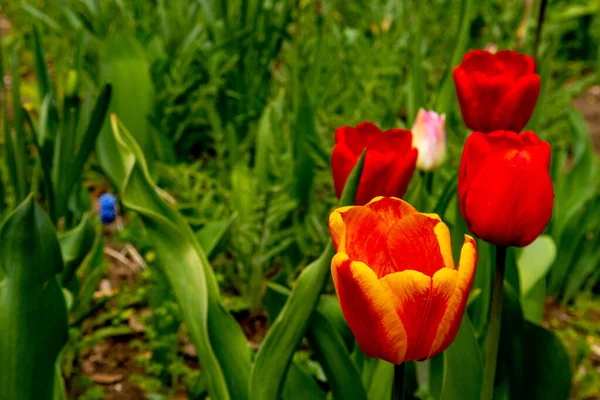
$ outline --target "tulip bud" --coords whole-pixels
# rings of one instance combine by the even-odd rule
[[[466,141],[461,160],[458,181],[459,202],[461,213],[470,231],[481,239],[498,246],[511,246],[524,247],[533,242],[543,231],[551,218],[554,195],[552,183],[549,173],[551,150],[548,143],[539,139],[532,130],[519,134],[508,131],[497,131],[486,134],[479,132],[472,133]]]
[[[433,111],[426,111],[420,108],[412,128],[413,138],[413,147],[418,148],[418,155],[416,167],[420,170],[427,171],[431,171],[439,167],[443,162],[445,155],[446,146],[445,123],[446,119],[445,114],[440,115]]]
[[[473,131],[488,133],[498,130],[507,130],[519,133],[530,119],[536,105],[540,89],[540,77],[537,73],[534,59],[526,55],[518,54],[513,51],[500,51],[494,54],[481,50],[474,50],[466,53],[460,65],[455,68],[453,74],[462,115],[465,125]]]
[[[355,201],[359,205],[365,204],[375,197],[383,195],[387,196],[402,197],[406,191],[414,172],[418,151],[412,145],[413,139],[410,131],[401,129],[391,129],[387,131],[381,131],[375,124],[364,122],[354,127],[344,126],[336,130],[334,147],[331,159],[331,165],[335,188],[337,196],[341,196],[346,181],[364,149],[366,149],[365,161]]]
[[[493,54],[497,53],[498,49],[498,46],[494,43],[488,43],[485,48],[484,50],[492,54]]]

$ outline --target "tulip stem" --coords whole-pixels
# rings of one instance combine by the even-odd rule
[[[535,62],[540,62],[539,47],[541,40],[541,36],[543,24],[544,23],[546,7],[548,2],[547,0],[541,0],[539,3],[539,7],[537,17],[537,22],[535,34],[534,43],[532,54],[532,57],[537,61]]]
[[[500,335],[501,320],[505,270],[507,248],[502,246],[496,246],[496,260],[490,317],[487,336],[487,344],[481,400],[492,400],[493,396],[498,351]]]
[[[405,363],[403,363],[394,365],[394,372],[393,395],[393,400],[404,400],[405,396],[404,395],[404,385],[405,367]]]
[[[422,175],[425,187],[427,193],[431,195],[432,194],[433,184],[433,173],[431,172],[423,172],[423,175]]]

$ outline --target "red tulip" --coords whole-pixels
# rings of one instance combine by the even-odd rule
[[[554,193],[549,171],[551,153],[549,144],[539,139],[532,130],[519,134],[508,131],[497,131],[487,134],[474,132],[467,139],[461,159],[458,183],[458,190],[461,213],[470,231],[477,236],[486,241],[499,246],[514,246],[523,247],[534,241],[543,231],[550,219],[552,213]]]
[[[344,126],[336,130],[335,143],[331,160],[331,164],[335,188],[338,198],[341,196],[345,183],[354,166],[365,148],[367,149],[364,165],[356,197],[355,204],[365,204],[376,196],[389,196],[402,197],[405,193],[414,172],[418,153],[416,148],[412,148],[412,135],[410,131],[399,129],[391,129],[387,131],[381,131],[374,123],[364,122],[354,127]]]
[[[477,257],[475,241],[467,235],[461,252],[459,266],[455,269],[448,227],[434,214],[422,214],[409,204],[397,198],[377,197],[365,206],[342,207],[332,213],[329,220],[329,228],[337,253],[331,261],[332,276],[343,314],[361,349],[366,355],[396,364],[406,361],[428,359],[446,349],[453,341],[459,328],[466,305],[474,274]]]
[[[494,54],[481,50],[476,50],[466,53],[461,64],[454,69],[454,77],[459,102],[464,122],[470,130],[487,133],[497,130],[510,130],[516,132],[520,132],[529,120],[534,110],[540,90],[540,77],[535,72],[535,61],[527,55],[520,55],[512,51],[500,51]]]

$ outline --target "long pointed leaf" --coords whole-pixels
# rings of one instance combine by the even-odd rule
[[[59,240],[64,263],[64,269],[61,275],[61,283],[63,287],[72,288],[72,282],[77,268],[92,249],[94,245],[96,237],[96,231],[87,214],[86,214],[79,224],[71,230],[59,236]]]
[[[93,110],[86,130],[72,164],[72,169],[69,178],[67,188],[67,194],[71,191],[76,182],[80,179],[84,165],[92,150],[100,133],[101,128],[106,117],[111,98],[112,88],[110,84],[106,84],[103,88],[100,95],[97,100]]]
[[[141,216],[159,257],[163,270],[169,281],[182,312],[183,317],[201,362],[211,397],[217,399],[247,399],[248,383],[250,367],[250,352],[244,335],[238,324],[222,305],[216,279],[204,252],[190,227],[179,213],[168,203],[160,197],[150,177],[142,152],[133,138],[113,115],[111,119],[114,136],[120,151],[127,176],[122,187],[122,198],[124,206],[135,211]]]
[[[68,338],[67,327],[67,311],[62,291],[55,278],[62,268],[62,262],[59,244],[52,223],[41,207],[34,202],[33,197],[29,196],[7,219],[0,231],[0,398],[8,400],[26,400],[51,399],[54,391],[55,365],[58,355]]]
[[[337,297],[329,295],[321,295],[316,310],[312,315],[308,331],[309,344],[314,351],[325,372],[334,397],[341,400],[348,399],[367,399],[366,391],[361,381],[361,377],[348,352],[341,329],[350,332],[345,321]],[[281,309],[290,292],[287,288],[276,284],[269,284],[271,302],[280,302],[276,305]]]
[[[148,165],[152,167],[153,157],[153,142],[147,119],[147,115],[152,107],[153,87],[149,66],[144,52],[136,38],[120,35],[115,35],[104,41],[101,70],[103,82],[112,84],[113,90],[109,113],[115,113],[131,133],[142,150]],[[111,132],[110,122],[106,120],[102,126],[101,132],[96,144],[96,151],[99,162],[102,168],[117,187],[122,185],[126,171],[118,156],[119,152],[118,146]]]
[[[41,102],[52,91],[51,85],[50,78],[41,41],[39,30],[37,26],[34,26],[33,30],[34,46],[35,69],[38,86],[39,98]]]
[[[25,148],[23,126],[23,119],[20,95],[20,77],[18,53],[17,47],[15,45],[12,58],[12,90],[13,112],[14,116],[13,121],[14,132],[7,132],[12,138],[10,142],[12,145],[14,176],[13,186],[14,186],[17,204],[24,200],[28,193],[27,172],[26,174],[27,158]]]
[[[483,374],[483,361],[473,327],[467,315],[465,314],[455,340],[443,354],[444,360],[444,369],[442,390],[440,400],[471,399],[478,399],[481,391],[481,385]]]

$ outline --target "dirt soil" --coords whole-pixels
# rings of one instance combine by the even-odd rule
[[[600,153],[600,85],[594,85],[581,95],[574,100],[573,103],[578,110],[583,113],[589,129],[592,142],[597,152]]]

